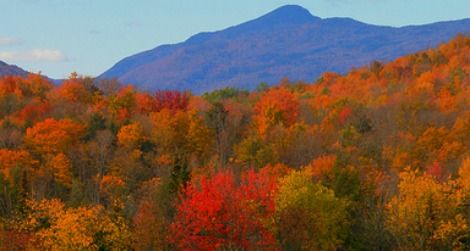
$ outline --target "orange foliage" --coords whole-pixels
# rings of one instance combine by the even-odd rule
[[[321,177],[321,176],[326,174],[331,171],[334,166],[336,162],[336,156],[334,155],[324,155],[326,156],[322,156],[315,159],[310,163],[306,169],[308,174],[312,177]]]
[[[137,146],[140,141],[142,140],[143,136],[143,129],[141,125],[137,122],[134,122],[134,123],[124,126],[120,129],[117,135],[118,143],[123,146],[130,148]]]
[[[69,79],[64,81],[56,90],[57,96],[70,102],[78,103],[81,102],[90,102],[92,97],[92,95],[83,84],[80,80],[80,79],[75,78],[71,78]]]
[[[299,104],[297,99],[294,94],[285,88],[277,88],[268,91],[263,95],[259,101],[255,104],[254,109],[255,114],[253,119],[258,127],[258,132],[262,135],[264,135],[270,127],[279,124],[287,127],[295,123],[298,117],[299,113]]]
[[[470,110],[470,37],[461,36],[437,48],[402,57],[390,63],[375,62],[346,74],[326,73],[314,84],[294,83],[284,80],[277,86],[250,93],[229,89],[198,96],[178,91],[139,92],[132,86],[119,87],[118,82],[72,77],[56,87],[41,75],[0,78],[0,177],[0,233],[0,249],[26,250],[162,250],[178,248],[184,250],[214,250],[221,249],[274,250],[285,244],[287,249],[394,250],[467,250],[470,216],[467,209],[470,199]],[[301,172],[291,172],[311,161]],[[250,165],[260,170],[247,170]],[[134,231],[130,236],[128,226]]]
[[[35,166],[38,162],[32,158],[29,152],[22,150],[18,150],[0,149],[0,171],[6,179],[11,179],[11,173],[12,169],[17,167],[20,168],[31,168]]]
[[[25,137],[25,142],[33,151],[44,154],[56,154],[60,152],[65,151],[71,146],[79,140],[84,133],[85,127],[68,119],[57,120],[53,119],[47,119],[36,124],[32,127],[27,129]]]
[[[19,122],[23,123],[28,120],[32,122],[36,122],[43,119],[48,112],[52,109],[52,107],[50,103],[46,101],[42,101],[38,99],[33,99],[31,103],[27,105],[21,110],[20,110],[16,116],[20,121]]]
[[[140,92],[135,95],[136,104],[136,108],[139,113],[149,114],[149,113],[154,111],[155,109],[155,107],[154,100],[150,94],[146,93],[140,93]]]
[[[13,94],[19,97],[23,96],[23,93],[20,87],[22,79],[21,77],[17,76],[7,76],[0,79],[0,97],[4,96],[8,94]]]
[[[72,184],[71,165],[70,161],[65,154],[61,153],[60,153],[50,159],[48,165],[53,171],[54,178],[59,182],[65,186],[69,188]]]

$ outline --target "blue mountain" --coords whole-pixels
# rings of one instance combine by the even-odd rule
[[[229,86],[252,90],[261,82],[272,84],[279,82],[282,78],[287,77],[292,81],[301,80],[309,82],[313,81],[326,71],[345,73],[353,67],[358,67],[369,63],[374,60],[389,61],[401,56],[431,47],[447,41],[459,33],[470,33],[470,19],[400,27],[377,26],[360,22],[350,18],[321,18],[311,15],[309,11],[297,5],[286,5],[251,21],[219,31],[199,33],[180,43],[171,45],[162,45],[150,50],[125,58],[103,73],[99,78],[114,78],[124,83],[131,83],[145,90],[167,89],[188,90],[199,93]]]
[[[29,73],[15,65],[11,65],[6,63],[2,61],[0,61],[0,77],[3,76],[12,76],[10,75],[17,76],[25,76]]]

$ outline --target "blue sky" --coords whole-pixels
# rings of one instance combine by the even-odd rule
[[[163,44],[179,42],[198,32],[219,30],[260,16],[276,8],[286,4],[298,4],[308,9],[313,15],[321,17],[350,17],[368,23],[395,26],[430,23],[440,21],[470,18],[470,0],[317,0],[295,1],[267,0],[140,0],[133,1],[128,0],[0,0],[0,59],[28,70],[42,73],[54,78],[64,78],[74,71],[84,75],[95,76],[105,71],[122,58]]]

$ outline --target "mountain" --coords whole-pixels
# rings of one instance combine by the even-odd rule
[[[29,73],[15,65],[10,65],[2,61],[0,61],[0,77],[3,76],[12,75],[25,76]]]
[[[329,71],[344,73],[352,68],[367,64],[374,60],[388,61],[403,55],[435,46],[450,39],[457,34],[470,32],[470,19],[401,27],[397,28],[367,24],[348,18],[321,18],[311,15],[309,11],[297,5],[288,5],[279,8],[257,19],[219,31],[199,33],[180,43],[171,45],[162,45],[150,50],[125,58],[104,73],[98,78],[116,78],[122,82],[134,84],[146,90],[165,89],[186,89],[199,93],[228,86],[252,90],[261,82],[276,83],[284,77],[294,80],[314,81],[322,72]]]

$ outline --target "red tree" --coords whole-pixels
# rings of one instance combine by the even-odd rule
[[[184,110],[188,107],[189,97],[188,93],[181,92],[177,91],[170,91],[160,90],[162,91],[157,91],[155,94],[155,107],[156,111],[159,111],[166,108],[166,109],[173,110]]]
[[[177,209],[175,220],[170,228],[170,241],[176,245],[179,250],[214,250],[220,248],[239,248],[244,250],[277,249],[275,238],[269,230],[270,219],[274,211],[273,195],[276,188],[276,177],[250,171],[241,178],[241,184],[237,185],[233,174],[229,172],[221,172],[210,178],[202,178],[198,185],[194,184],[189,185],[184,191]]]

